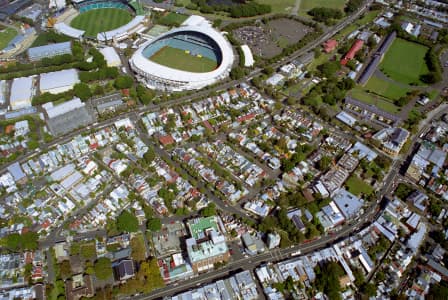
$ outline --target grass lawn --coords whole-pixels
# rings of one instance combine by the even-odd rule
[[[362,194],[366,195],[370,195],[373,191],[373,188],[368,184],[361,179],[353,175],[349,177],[350,178],[346,181],[346,185],[347,187],[349,192],[357,196],[359,196]]]
[[[267,4],[271,5],[273,14],[274,13],[285,13],[292,12],[293,9],[295,5],[296,0],[258,0],[255,2],[262,4]]]
[[[366,14],[360,19],[359,19],[354,23],[342,29],[339,33],[334,36],[335,39],[339,39],[348,35],[357,29],[361,26],[365,25],[373,21],[378,15],[381,11],[377,10],[373,10],[375,11],[371,11]]]
[[[381,71],[382,71],[391,78],[397,81],[407,84],[415,83],[423,85],[423,84],[419,79],[420,75],[428,73],[428,68],[425,62],[424,57],[428,50],[428,47],[401,39],[396,39],[391,46],[379,67]]]
[[[43,32],[38,35],[36,39],[33,43],[31,47],[35,47],[40,46],[47,45],[51,43],[57,43],[69,41],[71,40],[71,38],[62,34],[57,33],[53,31],[48,31],[50,32]]]
[[[162,65],[172,68],[190,72],[194,72],[198,73],[203,72],[208,72],[212,71],[218,67],[217,62],[205,57],[198,57],[188,54],[183,50],[171,47],[164,47],[152,56],[151,55],[150,60]]]
[[[316,7],[322,7],[333,8],[343,10],[346,2],[348,2],[345,0],[301,0],[300,11],[302,12],[306,12]]]
[[[106,8],[102,9],[94,9],[83,13],[78,16],[72,21],[70,25],[75,28],[86,31],[86,36],[96,36],[99,32],[103,32],[115,29],[124,25],[128,23],[132,20],[132,15],[127,11],[123,9],[111,8]]]
[[[379,96],[368,93],[360,87],[356,87],[350,92],[352,97],[356,99],[365,103],[374,105],[380,109],[390,113],[396,113],[399,111],[399,107],[398,107],[387,99],[383,98]]]
[[[5,48],[12,39],[17,35],[17,31],[14,29],[7,27],[9,28],[1,28],[0,33],[0,50]]]
[[[161,18],[160,20],[161,24],[168,26],[180,26],[188,17],[187,15],[170,12],[171,13],[169,13]]]
[[[406,95],[406,93],[411,89],[404,88],[395,84],[388,82],[377,77],[373,75],[369,80],[364,89],[373,93],[378,94],[384,97],[392,100],[396,100]]]

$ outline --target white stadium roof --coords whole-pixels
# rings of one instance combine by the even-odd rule
[[[63,87],[72,86],[79,82],[78,73],[76,69],[68,69],[66,70],[56,71],[54,72],[44,73],[40,75],[40,87],[41,91],[47,91]]]
[[[136,16],[135,18],[128,23],[116,29],[109,31],[105,32],[101,32],[97,34],[97,39],[100,41],[112,40],[114,37],[119,36],[123,34],[129,33],[129,31],[141,23],[145,18],[145,16]]]
[[[62,22],[61,22],[54,24],[54,27],[56,31],[73,38],[79,39],[80,38],[84,35],[85,31],[76,29]]]
[[[234,59],[234,55],[230,43],[226,40],[222,34],[209,26],[191,26],[189,25],[176,28],[165,33],[154,39],[143,44],[134,54],[131,59],[131,66],[149,75],[153,75],[159,78],[175,82],[180,82],[191,83],[190,89],[199,88],[212,83],[221,78],[224,74],[227,75],[232,66]],[[210,72],[198,73],[179,70],[158,64],[145,57],[142,52],[149,45],[171,34],[186,31],[191,31],[206,35],[216,42],[222,54],[222,61],[218,68]],[[204,24],[202,21],[200,24]]]

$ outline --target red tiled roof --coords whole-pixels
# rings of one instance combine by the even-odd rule
[[[324,48],[324,50],[327,54],[328,53],[332,51],[337,47],[338,43],[336,40],[332,39],[329,40],[328,40],[323,44]]]
[[[162,145],[166,146],[164,145],[169,145],[174,143],[175,142],[172,136],[171,135],[167,135],[165,136],[161,136],[159,137],[159,141]]]
[[[342,66],[343,65],[346,65],[348,61],[349,61],[354,58],[357,52],[363,47],[364,41],[362,40],[356,40],[354,44],[353,44],[351,48],[344,57],[341,61]]]

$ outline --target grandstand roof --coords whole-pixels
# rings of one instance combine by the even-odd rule
[[[82,37],[84,35],[85,31],[76,29],[62,22],[58,23],[57,22],[54,26],[55,30],[61,33],[70,37],[78,39]]]
[[[145,16],[136,16],[135,18],[128,23],[116,29],[102,33],[98,33],[96,38],[100,41],[112,40],[115,36],[118,36],[123,34],[135,27],[145,19]]]
[[[158,77],[177,82],[208,82],[223,75],[233,65],[234,55],[231,46],[221,33],[208,26],[183,26],[169,31],[152,40],[145,43],[135,52],[131,59],[132,63],[135,67],[148,74],[153,74]],[[175,69],[155,63],[144,56],[142,52],[149,45],[174,33],[180,32],[191,31],[206,35],[216,42],[222,54],[222,60],[220,66],[211,72],[199,73],[189,72]]]

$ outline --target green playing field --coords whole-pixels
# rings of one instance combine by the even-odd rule
[[[83,13],[74,18],[70,25],[75,28],[86,31],[85,36],[95,37],[99,32],[103,32],[112,30],[122,26],[128,23],[132,20],[132,16],[130,12],[123,9],[111,8],[104,8],[100,9],[93,9]]]
[[[380,69],[387,75],[394,80],[407,84],[415,83],[418,84],[423,84],[419,79],[422,74],[428,73],[428,68],[425,61],[425,57],[428,47],[401,39],[396,39],[391,46],[380,65]]]
[[[157,63],[174,69],[178,69],[184,71],[199,73],[212,71],[218,67],[217,62],[211,59],[204,57],[197,57],[185,52],[185,50],[183,50],[167,46],[165,46],[148,59],[152,61]]]

